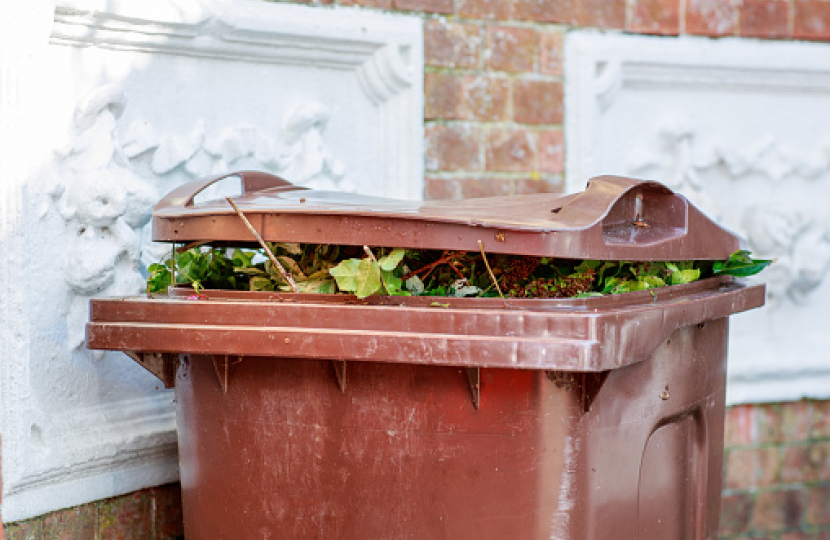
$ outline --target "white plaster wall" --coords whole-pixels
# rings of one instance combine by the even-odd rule
[[[581,31],[568,34],[566,45],[566,190],[580,191],[590,176],[616,174],[660,180],[682,193],[711,216],[740,235],[756,256],[779,260],[758,278],[768,284],[768,305],[762,309],[732,317],[727,401],[737,403],[830,397],[830,294],[830,106],[830,45],[726,39],[637,37]]]
[[[83,346],[83,330],[90,297],[139,293],[145,268],[168,248],[149,243],[149,210],[159,197],[178,184],[212,173],[251,168],[270,170],[298,184],[399,197],[419,198],[422,191],[422,36],[420,19],[345,9],[323,9],[255,1],[195,1],[44,0],[5,6],[0,29],[0,227],[4,257],[0,261],[0,352],[0,397],[2,401],[3,519],[8,522],[178,479],[172,394],[124,355],[89,352]]]

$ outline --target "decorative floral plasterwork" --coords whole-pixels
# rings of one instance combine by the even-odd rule
[[[296,184],[320,189],[355,190],[346,173],[346,166],[335,157],[325,140],[325,130],[331,115],[330,109],[319,102],[307,101],[299,103],[284,113],[282,134],[269,134],[254,126],[240,125],[213,131],[200,121],[178,133],[159,134],[153,126],[141,121],[134,121],[124,129],[121,124],[128,102],[123,89],[116,85],[106,85],[96,89],[77,105],[71,129],[69,145],[58,152],[50,173],[52,184],[51,195],[53,204],[66,224],[63,272],[70,296],[67,329],[70,349],[75,349],[83,344],[89,297],[137,294],[142,288],[147,265],[162,259],[169,247],[150,242],[150,214],[152,207],[174,178],[178,182],[226,171],[250,167],[270,171],[287,178]]]
[[[705,138],[699,134],[688,120],[667,117],[658,122],[652,137],[653,144],[635,149],[629,156],[627,166],[631,175],[654,178],[685,194],[707,213],[741,235],[749,249],[758,256],[778,259],[765,273],[769,298],[773,304],[786,299],[801,305],[811,292],[820,286],[830,271],[830,208],[825,204],[786,204],[769,197],[769,193],[785,186],[803,185],[807,193],[820,193],[819,184],[830,182],[830,141],[803,152],[783,146],[771,137],[762,138],[752,144],[736,147]]]

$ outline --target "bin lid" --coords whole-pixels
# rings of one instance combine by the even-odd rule
[[[181,243],[202,242],[242,245],[254,242],[251,233],[225,198],[196,203],[195,196],[218,181],[235,177],[241,179],[242,195],[232,198],[265,241],[469,251],[496,253],[576,259],[629,260],[722,260],[738,249],[738,238],[715,224],[685,198],[658,182],[611,176],[594,177],[583,192],[569,195],[535,194],[446,201],[408,201],[305,188],[264,172],[240,171],[187,183],[167,194],[153,210],[153,241]]]

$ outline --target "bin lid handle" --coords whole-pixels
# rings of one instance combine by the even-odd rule
[[[171,207],[193,207],[195,197],[201,192],[216,183],[228,178],[240,178],[242,194],[249,192],[275,188],[302,190],[307,188],[296,186],[278,176],[258,171],[241,171],[204,178],[184,184],[173,190],[158,202],[155,208],[156,210]]]

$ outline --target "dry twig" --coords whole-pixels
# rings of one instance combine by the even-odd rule
[[[235,203],[228,196],[226,199],[236,212],[249,230],[264,250],[271,261],[277,269],[282,277],[288,284],[294,293],[298,293],[299,292],[295,282],[291,276],[273,254],[258,232],[255,229]]]

